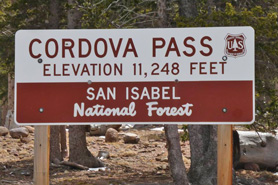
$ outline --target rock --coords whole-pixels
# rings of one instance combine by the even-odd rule
[[[118,136],[119,138],[118,133],[118,131],[112,128],[109,128],[106,133],[105,136],[105,142],[117,142],[118,140]]]
[[[6,127],[0,126],[0,136],[6,136],[9,132],[9,131]]]
[[[118,131],[120,130],[121,125],[109,125],[108,128],[113,128]]]
[[[165,171],[160,170],[159,172],[158,170],[156,174],[158,175],[161,175],[165,174]]]
[[[161,161],[161,158],[158,157],[154,159],[157,161]]]
[[[156,157],[155,160],[157,161],[164,162],[168,162],[168,158],[163,156],[161,157]]]
[[[10,134],[12,138],[18,139],[23,137],[27,137],[29,134],[29,132],[27,128],[23,127],[18,127],[20,128],[14,128],[10,130]]]
[[[260,171],[260,168],[258,164],[254,163],[246,163],[245,165],[244,163],[244,168],[245,170]]]
[[[247,174],[246,170],[242,170],[240,173],[243,175],[246,175]]]
[[[121,174],[125,172],[124,171],[120,169],[120,170],[117,171],[117,174]]]
[[[19,156],[19,154],[17,150],[14,149],[9,153],[15,156]]]
[[[132,128],[135,126],[132,124],[122,124],[122,126],[118,129],[123,130],[127,130]]]
[[[136,126],[135,124],[133,128],[137,130],[139,130],[142,129],[140,130],[147,129],[154,127],[150,124],[136,124]]]
[[[107,129],[105,125],[90,125],[90,135],[93,136],[104,136],[106,132]]]
[[[9,109],[7,112],[5,119],[5,123],[4,126],[10,130],[11,129],[20,127],[16,124],[15,125],[14,118],[14,114],[13,110]]]
[[[29,156],[30,154],[28,151],[24,150],[25,151],[21,151],[19,152],[19,156],[23,157],[24,156]]]
[[[156,169],[159,170],[165,170],[169,169],[168,165],[167,164],[163,164],[163,165],[157,167]]]
[[[106,170],[102,168],[99,169],[100,172],[104,172]]]
[[[191,163],[191,160],[184,156],[183,155],[183,159],[184,163],[189,164]]]
[[[30,176],[31,175],[30,171],[23,171],[22,170],[21,175],[27,176]]]
[[[104,136],[109,128],[112,128],[118,131],[120,130],[118,129],[122,126],[120,125],[90,125],[90,135],[93,136]]]
[[[123,138],[124,142],[124,143],[128,143],[137,144],[140,140],[139,136],[137,134],[131,133],[126,133]]]
[[[168,169],[168,165],[165,164],[161,166],[162,170],[167,170]]]
[[[97,158],[102,159],[100,160],[105,159],[109,159],[110,157],[110,155],[108,151],[99,151],[98,156],[97,154]]]
[[[34,133],[35,129],[34,127],[29,126],[25,126],[25,128],[27,128],[29,132],[30,133]]]
[[[138,155],[138,152],[134,151],[131,151],[129,150],[124,152],[120,155],[123,157],[133,157]]]
[[[24,137],[20,138],[20,140],[21,142],[26,144],[30,142],[31,141],[33,140],[29,137]]]
[[[59,165],[61,162],[59,159],[55,158],[52,162],[57,165]]]

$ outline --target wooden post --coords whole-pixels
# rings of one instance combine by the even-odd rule
[[[49,185],[49,166],[50,146],[50,126],[35,126],[34,155],[34,184],[37,185]]]
[[[232,177],[233,171],[232,173],[233,163],[233,143],[232,126],[230,125],[218,125],[218,160],[217,164],[218,181],[218,185],[232,185]]]

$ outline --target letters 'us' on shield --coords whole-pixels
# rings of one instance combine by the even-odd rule
[[[209,28],[189,28],[94,30],[21,30],[16,33],[15,56],[15,120],[18,125],[43,125],[84,124],[98,123],[107,124],[131,123],[140,124],[231,124],[251,124],[254,120],[255,103],[254,98],[254,30],[250,27],[213,27]]]

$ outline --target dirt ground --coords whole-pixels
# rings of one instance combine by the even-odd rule
[[[96,171],[92,170],[79,170],[63,165],[50,164],[50,184],[57,185],[84,185],[88,184],[103,185],[107,184],[112,185],[126,184],[135,185],[169,185],[173,184],[170,174],[167,157],[167,151],[164,133],[163,131],[153,131],[148,129],[140,130],[131,129],[124,131],[120,131],[120,141],[115,143],[106,143],[104,137],[94,136],[87,136],[87,144],[90,151],[97,157],[99,151],[108,151],[111,158],[103,160],[107,168]],[[33,184],[32,180],[33,176],[34,134],[30,134],[30,143],[23,143],[18,139],[13,139],[8,135],[4,137],[0,137],[0,184],[15,184],[26,185]],[[275,172],[257,172],[242,170],[235,172],[241,177],[261,180],[262,184],[278,184],[278,173],[276,176]],[[125,132],[137,133],[140,137],[140,142],[137,144],[124,144],[122,137]],[[181,142],[183,157],[186,168],[189,169],[190,165],[190,150],[188,142]]]

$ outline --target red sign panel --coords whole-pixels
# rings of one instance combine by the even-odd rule
[[[226,122],[247,122],[252,121],[253,117],[252,106],[252,81],[243,81],[239,82],[233,81],[226,82],[216,81],[212,82],[149,82],[97,83],[93,83],[89,85],[85,83],[21,83],[17,85],[18,94],[17,121],[21,123],[49,123],[53,122],[66,123],[75,123],[82,122],[86,123],[97,122],[196,122],[209,122],[213,123]]]

